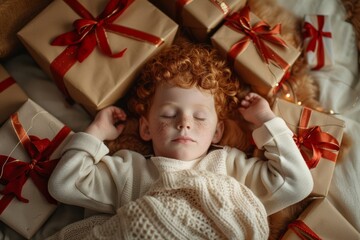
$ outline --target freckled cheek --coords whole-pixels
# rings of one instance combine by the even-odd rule
[[[160,135],[166,135],[168,132],[170,127],[171,127],[170,123],[166,122],[160,122],[156,127],[155,131]]]
[[[195,122],[194,124],[197,129],[199,129],[203,130],[211,128],[211,124],[209,122],[203,121],[195,121]]]
[[[211,125],[210,123],[202,122],[197,122],[196,124],[195,122],[196,129],[199,135],[204,136],[209,136],[213,134],[213,130]]]

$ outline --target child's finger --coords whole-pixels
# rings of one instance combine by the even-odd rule
[[[126,113],[121,109],[119,108],[115,108],[113,111],[113,117],[115,121],[125,121],[127,117]]]
[[[114,117],[121,119],[125,119],[126,118],[126,114],[122,109],[118,108],[116,108],[113,113]]]
[[[251,103],[247,100],[243,99],[241,102],[241,106],[244,107],[248,107],[250,104]]]
[[[119,133],[121,134],[125,127],[126,126],[122,123],[118,123],[120,124],[115,125],[116,128]]]

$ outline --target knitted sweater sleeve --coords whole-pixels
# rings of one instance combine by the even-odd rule
[[[62,157],[50,178],[48,187],[51,195],[60,202],[68,204],[80,206],[100,212],[109,213],[114,213],[117,208],[133,199],[138,198],[145,190],[141,182],[149,182],[150,175],[147,167],[151,167],[143,156],[134,152],[126,150],[122,150],[111,156],[107,155],[109,150],[103,142],[89,134],[80,132],[81,133],[75,133],[69,143],[64,147]]]
[[[311,174],[297,146],[292,138],[293,134],[282,118],[275,117],[253,132],[253,138],[258,148],[265,150],[265,160],[257,157],[246,158],[244,154],[236,149],[229,149],[227,164],[228,173],[233,176],[248,187],[258,196],[265,206],[268,216],[278,211],[302,200],[309,195],[313,187],[313,182]]]

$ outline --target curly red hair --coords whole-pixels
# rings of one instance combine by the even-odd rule
[[[135,110],[136,114],[146,117],[151,106],[153,97],[158,86],[162,84],[167,83],[184,88],[196,87],[204,91],[208,91],[214,95],[215,106],[219,119],[225,119],[230,111],[236,107],[239,101],[237,95],[240,85],[238,80],[232,72],[226,62],[215,49],[208,45],[192,43],[185,41],[174,44],[161,52],[157,56],[146,63],[141,73],[139,78],[134,87],[134,91],[131,97],[130,104],[130,109]]]

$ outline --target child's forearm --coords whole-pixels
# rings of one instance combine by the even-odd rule
[[[264,149],[266,158],[265,165],[267,170],[259,171],[259,176],[261,176],[261,180],[265,186],[268,185],[268,189],[272,188],[272,192],[263,199],[265,205],[271,206],[268,211],[269,214],[276,212],[305,198],[311,191],[313,187],[313,183],[311,174],[298,148],[293,139],[293,134],[282,118],[277,117],[265,123],[265,127],[254,131],[253,136],[258,147]],[[266,134],[263,132],[269,132]]]
[[[68,204],[75,205],[96,210],[100,212],[112,213],[116,208],[112,203],[114,202],[116,191],[108,190],[116,187],[111,185],[113,182],[105,164],[97,165],[102,157],[107,154],[107,147],[101,147],[101,141],[95,139],[84,135],[84,133],[76,133],[64,149],[63,155],[57,166],[53,172],[49,180],[49,191],[52,196],[59,201]]]
[[[237,169],[231,175],[247,186],[258,196],[265,206],[268,214],[274,213],[305,198],[311,192],[313,185],[312,178],[309,170],[297,146],[292,138],[293,134],[281,118],[278,117],[266,122],[259,128],[253,131],[253,138],[258,148],[264,150],[265,159],[259,157],[245,158],[244,154],[233,148],[229,153],[228,162],[228,169]]]
[[[65,203],[92,209],[99,212],[110,213],[114,213],[116,209],[132,200],[134,200],[141,196],[148,190],[149,184],[158,178],[158,174],[151,162],[147,161],[143,156],[137,153],[126,150],[119,151],[113,155],[108,155],[109,150],[103,142],[89,134],[82,132],[74,134],[67,145],[64,148],[62,157],[52,174],[49,180],[49,191],[52,196],[59,201]]]

